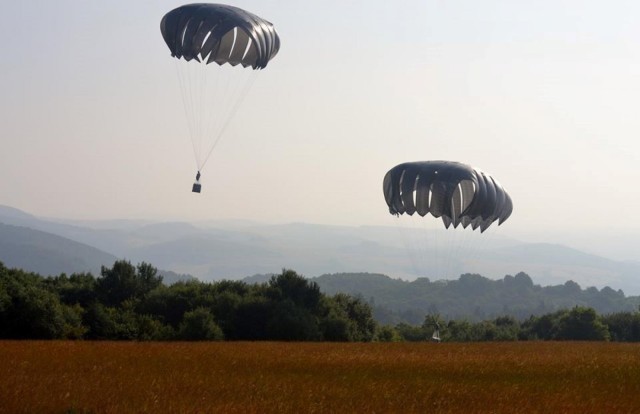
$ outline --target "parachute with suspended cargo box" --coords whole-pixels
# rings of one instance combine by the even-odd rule
[[[163,38],[176,62],[182,97],[195,157],[198,174],[192,190],[199,193],[201,189],[200,173],[245,97],[254,79],[254,73],[266,67],[270,60],[276,56],[280,47],[280,39],[272,23],[245,10],[232,6],[220,4],[197,3],[184,5],[168,12],[162,19],[160,26]]]

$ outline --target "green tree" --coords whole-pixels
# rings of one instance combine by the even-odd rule
[[[442,339],[446,341],[462,342],[466,342],[470,341],[475,340],[472,329],[472,325],[469,321],[465,320],[450,320],[446,326],[446,330],[443,332],[441,334]]]
[[[321,339],[321,333],[317,318],[307,308],[297,305],[290,299],[279,301],[274,307],[273,312],[267,323],[268,338],[271,339],[289,341],[316,341]]]
[[[346,342],[353,341],[353,323],[345,316],[338,315],[334,313],[331,313],[320,320],[320,328],[322,332],[322,337],[324,341],[339,342]]]
[[[264,340],[269,339],[267,325],[274,311],[275,303],[259,293],[255,292],[244,297],[237,307],[233,322],[232,339],[245,340]]]
[[[355,339],[357,328],[354,321],[350,319],[346,310],[332,297],[323,296],[321,310],[321,315],[319,323],[323,340],[327,341],[340,342],[354,341]]]
[[[219,326],[217,325],[213,316],[209,309],[200,307],[192,311],[186,312],[178,331],[178,336],[180,339],[192,341],[215,340],[220,340],[224,339],[223,333]]]
[[[382,325],[377,328],[375,336],[375,340],[379,342],[398,342],[402,341],[402,338],[398,331],[392,326],[388,325]]]
[[[493,341],[498,339],[498,332],[497,328],[493,322],[489,321],[482,321],[471,325],[471,336],[473,341]]]
[[[88,328],[83,325],[83,319],[84,309],[77,303],[73,305],[62,305],[62,312],[64,320],[63,335],[64,339],[82,339],[88,330]]]
[[[367,342],[373,340],[377,325],[373,317],[373,313],[370,305],[360,298],[340,293],[332,297],[339,308],[343,310],[349,320],[353,322],[353,330],[350,340]]]
[[[0,337],[4,338],[37,339],[52,339],[64,337],[65,319],[62,306],[57,295],[53,293],[45,286],[41,277],[35,274],[16,269],[6,269],[3,265],[0,269]]]
[[[178,282],[170,286],[161,285],[147,294],[137,305],[137,312],[141,314],[148,314],[158,318],[162,321],[177,329],[185,313],[193,310],[199,307],[205,307],[210,308],[214,302],[215,293],[210,284],[206,284],[198,281],[190,281],[186,282]]]
[[[173,340],[176,336],[176,331],[171,326],[163,324],[162,322],[150,315],[138,315],[136,319],[137,325],[137,332],[136,339],[142,341],[165,340]]]
[[[395,328],[398,333],[403,340],[412,342],[425,341],[430,340],[433,331],[428,332],[421,326],[410,325],[405,323],[401,323],[395,326]]]
[[[9,295],[8,288],[7,280],[8,278],[6,274],[8,270],[4,266],[2,262],[0,262],[0,319],[2,314],[7,311],[11,305],[11,296]]]
[[[558,332],[555,339],[574,340],[609,340],[609,333],[607,327],[602,321],[593,308],[576,306],[560,319]]]
[[[87,307],[83,315],[83,324],[87,327],[87,331],[85,335],[88,339],[97,339],[99,340],[112,339],[111,335],[116,331],[115,324],[112,313],[108,311],[106,307],[102,304],[97,302],[94,302]]]
[[[143,297],[162,284],[162,277],[157,275],[157,269],[150,265],[144,262],[140,263],[136,268],[129,262],[124,260],[120,260],[115,262],[112,268],[102,266],[101,271],[101,277],[97,279],[97,289],[100,301],[107,306],[117,306],[126,300],[135,298],[138,299]]]
[[[566,310],[561,310],[556,312],[539,316],[532,316],[521,324],[521,329],[519,334],[519,338],[525,340],[547,340],[556,339],[559,328],[560,319],[569,312]]]
[[[640,342],[640,313],[636,312],[619,312],[613,314],[607,315],[602,318],[604,324],[608,325],[608,329],[611,336],[611,340],[616,341]]]
[[[270,298],[276,301],[290,300],[296,305],[314,312],[319,305],[322,294],[317,283],[309,281],[292,270],[283,269],[281,274],[272,276],[268,283],[270,288],[269,293]]]
[[[113,340],[134,340],[138,339],[138,325],[137,316],[134,310],[134,304],[130,301],[125,301],[118,307],[108,307],[98,302],[93,303],[86,309],[83,320],[88,329],[86,336],[90,339]]]
[[[211,303],[209,306],[216,318],[218,324],[222,329],[226,337],[234,335],[235,326],[234,325],[236,312],[245,295],[248,295],[251,290],[246,283],[238,281],[223,281],[214,283],[213,288],[214,292]]]
[[[512,316],[503,316],[496,318],[493,322],[496,328],[496,335],[495,339],[499,341],[513,341],[518,340],[518,336],[520,331],[520,325],[518,321]]]
[[[61,302],[68,305],[73,305],[78,304],[83,307],[86,307],[96,299],[96,278],[90,273],[75,273],[69,276],[63,273],[59,276],[45,279],[45,283],[50,286],[55,293],[59,296]]]

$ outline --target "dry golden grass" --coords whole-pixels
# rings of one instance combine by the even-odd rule
[[[227,412],[248,413],[314,413],[331,412],[352,413],[423,412],[622,413],[640,413],[640,345],[613,343],[484,343],[462,344],[403,343],[397,344],[275,343],[164,343],[29,341],[0,341],[0,413],[77,412],[118,413],[168,412],[173,413]]]

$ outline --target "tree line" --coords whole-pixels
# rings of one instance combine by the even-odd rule
[[[209,283],[195,281],[179,282],[167,287],[153,266],[144,262],[135,266],[127,261],[116,261],[112,267],[103,267],[98,278],[89,273],[45,277],[18,269],[9,269],[0,263],[0,338],[33,339],[159,340],[273,340],[296,341],[370,341],[374,339],[376,326],[370,306],[358,298],[343,294],[329,296],[321,293],[318,286],[291,270],[284,270],[264,284],[250,285],[240,281],[224,281]]]
[[[640,312],[618,312],[604,315],[600,315],[592,308],[580,306],[575,307],[537,316],[531,316],[523,320],[519,320],[512,316],[502,316],[489,320],[474,322],[463,319],[455,319],[447,321],[437,314],[425,316],[423,323],[419,326],[403,323],[397,324],[394,328],[397,333],[397,337],[406,341],[420,341],[431,340],[437,328],[441,341],[462,342],[496,341],[559,340],[617,341],[622,342],[640,342]]]
[[[472,321],[460,318],[447,320],[437,313],[423,314],[421,324],[398,323],[384,324],[375,320],[372,306],[361,297],[343,293],[323,294],[318,284],[286,269],[263,283],[251,284],[241,281],[221,281],[215,282],[185,281],[166,286],[153,265],[144,262],[134,266],[129,261],[119,260],[110,267],[103,266],[98,278],[89,273],[46,277],[19,269],[8,269],[0,262],[0,338],[9,339],[166,340],[267,340],[290,341],[423,341],[431,339],[436,328],[442,341],[587,340],[640,341],[640,313],[635,311],[621,312],[599,315],[592,307],[578,306],[522,319],[509,315],[481,321]]]

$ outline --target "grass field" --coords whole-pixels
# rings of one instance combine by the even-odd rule
[[[370,413],[403,412],[424,412],[623,413],[640,413],[640,344],[555,342],[444,344],[422,343],[366,344],[310,343],[144,343],[128,342],[0,341],[0,413],[94,412],[98,413],[155,412],[185,413],[208,412],[271,413],[359,412]]]

